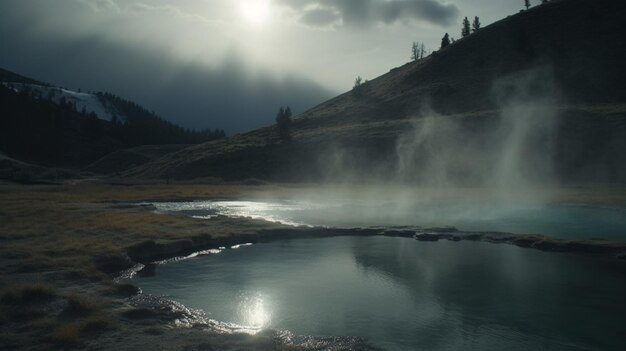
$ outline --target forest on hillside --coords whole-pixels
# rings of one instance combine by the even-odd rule
[[[112,121],[100,120],[96,114],[77,110],[76,105],[63,99],[58,104],[48,99],[33,95],[27,91],[18,92],[0,85],[0,151],[12,157],[37,164],[60,166],[80,166],[88,164],[109,153],[120,149],[143,145],[180,144],[196,144],[225,137],[224,131],[219,129],[191,130],[183,128],[163,119],[132,102],[120,98],[108,93],[96,93],[100,100],[118,112]]]

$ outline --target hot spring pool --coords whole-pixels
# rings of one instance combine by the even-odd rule
[[[626,208],[617,208],[559,204],[545,205],[528,203],[512,204],[491,203],[487,202],[451,201],[410,202],[362,201],[339,202],[305,201],[197,201],[187,202],[154,203],[158,211],[169,213],[175,213],[202,218],[209,218],[216,215],[223,215],[235,217],[252,217],[289,224],[340,227],[393,226],[410,226],[433,227],[453,226],[465,231],[499,231],[520,234],[540,234],[561,239],[591,239],[626,240]]]
[[[149,274],[138,275],[133,281],[146,293],[166,296],[193,308],[203,309],[209,318],[251,328],[286,330],[299,335],[361,337],[374,346],[391,350],[623,350],[626,332],[626,267],[624,262],[580,255],[541,252],[512,246],[475,242],[424,242],[403,238],[379,237],[336,237],[330,238],[283,241],[245,246],[191,259],[159,265]]]

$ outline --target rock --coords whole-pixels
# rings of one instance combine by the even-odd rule
[[[108,274],[114,274],[133,267],[135,263],[126,255],[102,255],[100,256],[95,256],[92,260],[98,270]]]
[[[196,247],[191,239],[184,239],[180,240],[159,241],[157,242],[150,240],[132,246],[127,249],[128,256],[134,261],[144,263],[162,258],[168,258],[191,253],[194,249]]]
[[[471,234],[466,234],[462,235],[462,238],[465,240],[476,241],[481,240],[483,239],[483,235],[478,233],[475,233]]]
[[[533,243],[534,244],[541,239],[539,239],[535,237],[523,236],[513,240],[512,243],[518,246],[523,247],[532,247]]]
[[[156,250],[156,243],[152,240],[148,240],[131,246],[127,249],[128,256],[133,260],[139,262],[143,260],[147,257],[153,256]]]
[[[531,246],[533,248],[538,249],[544,251],[554,251],[563,252],[570,251],[570,247],[569,249],[566,245],[563,245],[563,243],[551,240],[542,240],[534,242]]]
[[[113,290],[113,293],[118,296],[127,297],[134,296],[141,293],[141,289],[134,285],[129,283],[122,283],[116,285]]]
[[[421,234],[417,234],[414,236],[416,240],[421,241],[437,241],[442,238],[441,237],[441,236],[437,234],[423,233]]]
[[[384,236],[397,237],[405,237],[409,238],[414,236],[416,231],[412,230],[399,230],[393,229],[391,230],[385,230],[383,233]]]

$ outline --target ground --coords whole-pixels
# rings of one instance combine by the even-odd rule
[[[136,296],[137,289],[131,285],[118,283],[114,278],[127,262],[119,259],[127,254],[139,261],[161,254],[168,255],[169,249],[191,245],[189,249],[235,238],[256,237],[263,231],[291,235],[287,227],[258,220],[219,218],[204,220],[172,215],[156,214],[146,207],[128,205],[128,201],[179,199],[218,199],[264,197],[271,193],[279,197],[299,197],[307,188],[293,185],[247,184],[224,183],[214,184],[136,184],[104,182],[96,180],[80,180],[58,185],[18,185],[0,182],[0,341],[0,349],[14,350],[85,349],[173,349],[190,350],[259,349],[280,350],[297,348],[282,345],[271,332],[254,335],[226,335],[208,332],[210,326],[194,312],[174,304],[144,300]],[[626,207],[626,192],[624,188],[594,186],[566,187],[556,192],[557,201]],[[362,193],[357,186],[350,191],[330,187],[329,194],[344,191],[352,195]],[[186,327],[173,327],[175,320],[186,322]]]

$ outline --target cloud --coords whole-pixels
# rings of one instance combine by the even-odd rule
[[[341,23],[341,15],[335,10],[327,8],[314,8],[304,12],[299,19],[300,22],[309,26],[314,27],[331,27]]]
[[[167,17],[175,18],[184,20],[195,21],[201,22],[207,24],[221,24],[221,21],[213,21],[206,18],[197,14],[188,13],[182,10],[178,7],[169,4],[159,5],[152,5],[140,2],[136,3],[130,4],[128,8],[128,12],[131,13],[139,14],[152,12],[165,15]]]
[[[330,27],[340,25],[359,27],[369,27],[381,24],[388,25],[402,21],[413,21],[426,22],[437,25],[445,26],[455,22],[459,13],[458,8],[452,4],[443,3],[438,0],[281,0],[283,4],[298,13],[299,22],[312,27]]]
[[[114,2],[92,0],[22,1],[0,0],[0,67],[52,84],[75,89],[107,91],[138,103],[166,118],[185,127],[202,128],[223,128],[229,133],[241,132],[273,123],[278,106],[290,105],[294,112],[301,112],[333,96],[333,92],[294,72],[275,73],[268,67],[253,65],[243,51],[237,51],[236,46],[223,58],[216,58],[209,64],[201,57],[179,56],[147,40],[153,37],[171,48],[183,39],[176,36],[181,33],[191,36],[192,31],[175,23],[169,33],[162,28],[166,18],[185,18],[198,25],[199,19],[187,17],[184,11],[153,2],[151,6],[130,7],[131,2],[120,3],[120,11],[107,5]],[[80,2],[86,6],[68,6]],[[142,41],[127,37],[147,38]],[[105,7],[92,7],[95,3]],[[23,23],[38,24],[28,26]]]
[[[79,2],[84,4],[90,7],[93,11],[97,12],[108,11],[113,11],[118,13],[121,12],[121,8],[119,6],[115,1],[111,0],[79,0]]]

